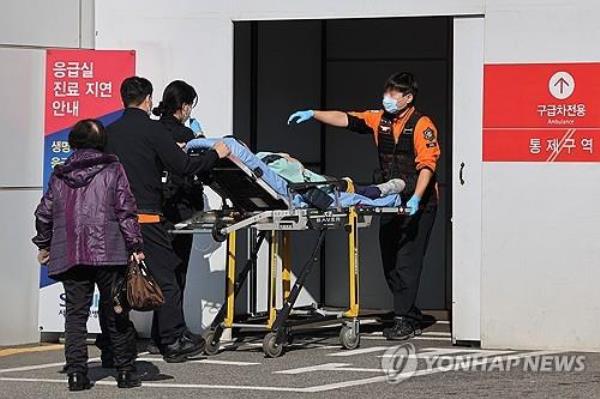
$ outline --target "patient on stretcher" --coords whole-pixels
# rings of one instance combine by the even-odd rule
[[[288,198],[289,193],[288,188],[290,183],[319,182],[326,184],[331,178],[319,175],[307,169],[297,160],[284,153],[263,153],[255,154],[241,141],[233,137],[226,137],[222,139],[197,138],[187,143],[186,151],[209,149],[218,141],[223,141],[231,150],[230,158],[240,162],[253,171],[260,170],[261,179],[265,182],[283,198]],[[361,187],[356,185],[348,178],[344,178],[344,184],[338,198],[341,206],[346,207],[358,205],[363,206],[396,207],[401,206],[400,192],[405,188],[405,183],[400,179],[393,179],[382,184]],[[299,207],[309,206],[299,194],[293,197],[293,207]],[[328,193],[333,198],[335,193]]]
[[[308,182],[315,183],[336,180],[329,177],[317,174],[306,168],[300,161],[285,153],[260,152],[255,155],[264,162],[268,167],[274,171],[280,176],[292,183],[299,183]],[[342,191],[359,194],[369,198],[374,199],[386,196],[390,194],[400,194],[405,187],[405,182],[401,179],[392,179],[381,184],[364,186],[357,185],[348,177],[344,177]]]

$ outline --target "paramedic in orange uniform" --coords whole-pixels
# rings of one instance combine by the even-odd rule
[[[438,202],[436,176],[436,166],[440,153],[437,128],[429,117],[419,112],[414,105],[418,90],[417,82],[412,74],[403,72],[392,75],[385,83],[382,104],[383,109],[359,112],[324,111],[314,110],[299,111],[291,115],[288,122],[298,124],[313,118],[328,125],[345,128],[358,133],[372,135],[379,154],[379,168],[376,172],[376,184],[394,178],[402,178],[407,185],[401,195],[403,204],[410,208],[410,217],[397,216],[385,217],[381,220],[379,238],[385,277],[394,298],[394,323],[392,327],[384,329],[384,335],[391,340],[402,340],[421,334],[422,313],[415,305],[425,253],[436,215]]]

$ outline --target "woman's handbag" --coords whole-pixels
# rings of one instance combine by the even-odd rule
[[[125,307],[135,310],[142,311],[149,311],[154,310],[159,307],[164,303],[164,297],[161,288],[153,278],[144,261],[138,262],[131,260],[128,266],[125,278],[113,287],[113,295],[114,309],[117,314],[122,313]]]

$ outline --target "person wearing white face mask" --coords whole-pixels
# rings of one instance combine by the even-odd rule
[[[384,329],[384,335],[391,340],[407,339],[420,334],[421,312],[415,305],[424,257],[437,211],[438,196],[435,170],[440,154],[437,128],[430,118],[416,110],[414,105],[418,90],[418,85],[413,75],[406,72],[390,75],[384,86],[382,109],[356,112],[308,110],[295,112],[288,118],[288,125],[292,123],[298,124],[313,119],[331,126],[347,128],[357,133],[373,135],[379,157],[379,168],[374,175],[374,184],[398,177],[407,183],[402,195],[403,203],[409,208],[410,218],[397,217],[381,218],[379,238],[385,277],[394,297],[394,323],[392,327]]]
[[[162,98],[157,107],[152,110],[153,114],[159,117],[160,121],[175,143],[183,149],[188,142],[196,137],[196,133],[193,128],[201,128],[198,121],[187,126],[191,119],[191,113],[198,100],[198,95],[194,88],[183,80],[174,80],[165,87]],[[196,175],[183,176],[164,170],[163,175],[163,185],[162,212],[169,226],[169,230],[174,230],[174,225],[193,216],[197,212],[203,210],[204,206],[203,187],[202,183]],[[171,241],[174,252],[180,260],[174,271],[181,296],[180,301],[183,302],[186,285],[188,267],[193,241],[193,235],[179,234],[171,236]],[[158,334],[158,324],[155,317],[152,326],[152,341],[146,349],[153,354],[160,353],[160,348]],[[195,335],[186,329],[185,334],[192,337]]]
[[[175,175],[184,176],[200,175],[211,170],[217,160],[229,156],[230,149],[221,141],[210,150],[192,157],[186,154],[173,138],[173,133],[167,129],[163,123],[150,119],[148,114],[152,108],[153,86],[146,78],[134,76],[126,79],[122,82],[120,90],[125,109],[122,117],[107,127],[107,140],[106,151],[117,156],[123,165],[139,210],[138,219],[145,245],[146,264],[161,288],[165,299],[164,303],[154,311],[154,320],[153,339],[159,344],[164,360],[168,362],[183,362],[204,351],[204,339],[189,332],[183,314],[182,296],[176,269],[182,261],[174,250],[169,232],[169,225],[163,214],[163,188],[162,177],[165,170]],[[194,100],[182,100],[182,106],[172,107],[170,100],[165,103],[166,96],[163,96],[162,106],[157,107],[168,115],[173,116],[184,130],[183,121],[189,117]],[[110,359],[110,352],[103,352],[103,358]],[[104,342],[104,348],[111,349],[110,342]]]

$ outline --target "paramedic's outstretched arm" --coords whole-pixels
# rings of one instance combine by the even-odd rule
[[[344,128],[348,126],[348,118],[346,113],[339,111],[330,111],[308,110],[303,111],[298,111],[294,113],[289,117],[288,122],[288,126],[292,123],[299,124],[303,122],[307,121],[313,118],[320,122],[324,123],[331,126],[340,127]]]
[[[346,112],[336,111],[314,111],[314,118],[319,121],[328,125],[336,127],[340,127],[344,128],[348,127],[348,118]]]

